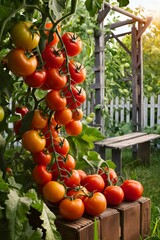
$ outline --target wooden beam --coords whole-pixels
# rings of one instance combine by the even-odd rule
[[[149,26],[153,19],[153,17],[149,17],[146,22],[141,29],[139,29],[137,37],[137,41],[139,39],[147,28]]]
[[[131,52],[127,47],[117,36],[112,33],[113,36],[116,40],[123,48],[130,56],[131,54]]]
[[[104,6],[106,6],[110,7],[110,9],[120,13],[129,17],[139,22],[144,23],[146,22],[146,19],[143,19],[127,11],[123,9],[112,5],[108,3],[104,3]]]
[[[109,26],[111,28],[109,29],[114,29],[120,27],[130,24],[134,23],[135,22],[137,21],[133,19],[128,19],[124,21],[121,21],[114,23]]]
[[[110,10],[110,6],[104,4],[104,6],[102,10],[100,11],[99,12],[97,19],[97,21],[99,24],[102,23],[109,12]]]

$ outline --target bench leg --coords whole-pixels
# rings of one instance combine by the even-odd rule
[[[138,145],[138,153],[137,157],[140,158],[143,164],[147,164],[150,165],[150,141],[146,142],[145,142]]]
[[[117,174],[121,176],[122,174],[122,154],[120,149],[112,149],[112,160],[115,164],[116,165],[116,169],[115,170]]]

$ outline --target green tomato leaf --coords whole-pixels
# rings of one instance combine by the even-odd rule
[[[101,8],[102,6],[103,0],[86,0],[85,3],[86,8],[88,11],[91,17],[94,17],[98,12]]]
[[[53,13],[53,14],[55,17],[55,19],[59,19],[61,16],[61,12],[65,9],[66,5],[66,0],[50,0],[49,3],[49,8],[52,9]]]
[[[0,21],[2,21],[12,13],[12,8],[10,7],[8,7],[0,5],[0,14],[1,12],[0,17]]]
[[[11,240],[15,240],[20,239],[21,234],[24,232],[24,229],[28,221],[27,216],[26,216],[29,211],[32,200],[26,197],[20,197],[15,189],[13,190],[11,189],[8,195],[8,199],[5,201],[6,207],[6,217],[8,221],[9,225],[8,224],[10,237]]]
[[[123,7],[128,5],[129,4],[129,0],[117,0],[118,4],[119,2],[119,7]]]
[[[45,239],[48,240],[61,240],[61,236],[59,232],[58,232],[54,223],[56,217],[55,217],[54,213],[50,211],[50,209],[45,205],[47,204],[43,203],[43,210],[41,215],[40,218],[43,222],[42,226],[46,231],[46,235]]]

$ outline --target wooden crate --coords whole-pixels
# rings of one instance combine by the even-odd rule
[[[150,198],[141,197],[138,201],[132,202],[124,202],[117,207],[112,208],[108,206],[108,207],[103,213],[96,217],[98,225],[98,232],[99,240],[136,240],[145,239],[150,233]],[[57,229],[60,233],[62,237],[62,240],[94,240],[94,223],[95,217],[90,216],[85,213],[82,218],[74,221],[68,221],[62,218],[59,214],[56,207],[54,212],[54,207],[51,207],[51,210],[55,213],[57,217],[55,222]]]
[[[141,197],[138,201],[138,202],[140,205],[140,234],[142,238],[143,239],[144,239],[148,236],[150,235],[150,228],[151,212],[151,201],[150,199],[145,197]]]
[[[61,216],[57,216],[57,219],[55,220],[55,224],[57,228],[57,229],[60,233],[62,238],[62,240],[93,240],[94,238],[94,223],[92,220],[82,217],[81,218],[77,220],[71,221],[64,220]]]

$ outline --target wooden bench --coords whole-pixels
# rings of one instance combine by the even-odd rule
[[[112,149],[112,160],[116,165],[116,172],[121,175],[122,173],[122,149],[129,147],[135,146],[137,150],[133,152],[133,158],[137,158],[141,159],[142,163],[146,164],[150,164],[150,142],[156,139],[160,138],[160,135],[156,134],[150,134],[139,132],[135,132],[124,135],[115,137],[113,137],[104,139],[100,141],[95,142],[95,147],[99,147],[98,148],[99,153],[104,160],[106,151],[107,148]]]

